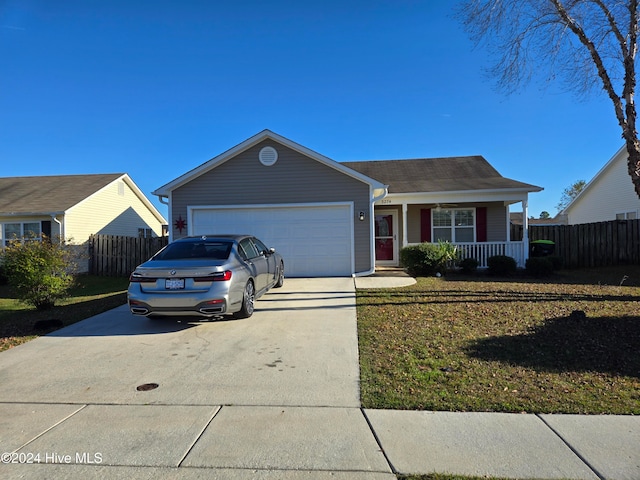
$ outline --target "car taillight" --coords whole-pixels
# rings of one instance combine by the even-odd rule
[[[150,282],[156,282],[157,279],[153,277],[145,277],[135,273],[130,274],[129,281],[133,283]]]
[[[218,272],[210,275],[199,277],[194,277],[194,282],[206,282],[225,281],[229,281],[232,276],[232,271],[228,270],[223,272]]]

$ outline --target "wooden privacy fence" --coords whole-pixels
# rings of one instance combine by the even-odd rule
[[[640,219],[634,220],[621,220],[575,225],[539,225],[529,226],[529,241],[542,240],[550,240],[556,243],[554,255],[561,257],[566,267],[574,268],[579,267],[595,267],[630,264],[640,265]],[[519,238],[518,231],[512,230],[512,240],[522,239],[522,226],[514,226],[519,228]]]
[[[529,241],[540,240],[550,240],[555,242],[555,255],[562,257],[565,267],[594,267],[629,264],[640,265],[640,219],[635,220],[623,220],[577,225],[537,225],[529,227]],[[168,237],[145,238],[104,235],[92,235],[89,240],[90,273],[105,276],[128,276],[140,264],[147,260],[168,243]],[[512,240],[516,241],[522,239],[522,225],[512,225]]]
[[[106,276],[129,276],[135,267],[147,260],[168,243],[168,237],[143,238],[108,235],[91,235],[89,239],[90,273],[95,275]]]

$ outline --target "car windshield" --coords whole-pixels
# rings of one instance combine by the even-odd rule
[[[229,258],[232,246],[232,242],[218,241],[200,241],[196,242],[177,242],[170,244],[163,250],[153,257],[153,260],[174,260],[197,259],[202,259],[225,260]]]

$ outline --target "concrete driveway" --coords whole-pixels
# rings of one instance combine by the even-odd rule
[[[634,416],[535,415],[374,410],[360,409],[358,386],[359,378],[354,279],[342,278],[324,279],[287,279],[284,288],[273,291],[258,301],[257,310],[251,319],[204,322],[154,321],[132,316],[124,306],[0,354],[0,479],[102,478],[117,479],[353,479],[394,480],[393,470],[404,473],[447,472],[470,475],[514,478],[638,480],[640,473],[637,451],[640,443],[640,418]],[[355,279],[355,284],[377,286],[378,279]],[[157,383],[157,388],[139,391],[137,387]]]
[[[12,389],[3,388],[0,392],[0,402],[26,402],[195,405],[270,405],[359,407],[357,338],[353,280],[343,279],[287,279],[284,288],[274,290],[257,301],[257,312],[247,320],[223,320],[204,322],[148,319],[132,316],[124,306],[41,338],[2,354],[0,366],[0,379],[3,385],[12,384]],[[140,392],[137,386],[157,382],[158,389]]]
[[[104,477],[109,478],[250,478],[325,478],[332,472],[350,478],[394,478],[359,406],[359,375],[353,278],[324,279],[287,279],[283,288],[274,290],[257,301],[257,310],[250,319],[201,322],[147,319],[130,315],[126,305],[0,354],[0,452],[14,452],[17,461],[38,459],[39,465],[0,464],[0,478]],[[157,388],[139,391],[139,385],[158,384]]]

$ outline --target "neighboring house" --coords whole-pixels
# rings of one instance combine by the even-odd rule
[[[511,242],[509,236],[509,204],[519,203],[526,212],[529,193],[543,190],[539,187],[504,178],[481,157],[339,163],[270,131],[265,130],[152,192],[169,205],[170,241],[183,236],[216,233],[252,233],[282,253],[288,276],[338,276],[371,274],[377,265],[398,265],[399,247],[426,241],[449,240],[486,264],[486,255],[505,254],[514,256],[522,266],[528,250],[526,242]]]
[[[627,163],[628,155],[624,146],[614,155],[584,188],[567,206],[561,213],[566,216],[569,225],[640,218],[640,199],[635,191],[628,172]]]
[[[161,236],[166,220],[126,173],[107,174],[17,177],[0,177],[0,245],[4,246],[10,239],[45,235],[52,238],[62,238],[74,244],[84,244],[91,234],[105,234],[131,236]]]
[[[537,225],[540,226],[546,226],[567,225],[566,218],[559,214],[554,217],[546,218],[537,218],[529,217],[528,222],[529,226]],[[512,225],[523,225],[523,216],[522,212],[510,212],[510,218]]]
[[[511,240],[521,240],[523,237],[523,212],[510,212],[511,230]],[[530,217],[528,220],[529,227],[538,226],[538,227],[545,226],[552,226],[567,225],[566,218],[559,214],[551,218],[534,218]]]

